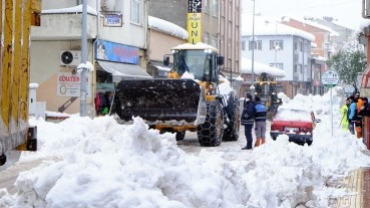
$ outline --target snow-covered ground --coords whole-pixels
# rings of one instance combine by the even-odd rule
[[[45,160],[39,166],[21,173],[16,181],[16,185],[19,191],[13,196],[5,189],[0,190],[0,207],[78,207],[83,208],[87,207],[162,208],[184,208],[193,207],[213,208],[292,207],[302,202],[309,207],[328,207],[329,198],[335,198],[346,194],[344,189],[326,186],[326,182],[333,177],[340,177],[357,168],[370,165],[370,157],[362,153],[366,148],[361,139],[342,131],[339,125],[340,119],[339,108],[342,101],[341,88],[335,88],[333,92],[334,136],[331,136],[330,107],[330,98],[328,93],[323,96],[297,96],[292,100],[283,97],[283,105],[291,105],[313,110],[322,121],[316,127],[312,146],[301,146],[288,142],[286,136],[280,136],[276,141],[268,140],[265,145],[248,151],[238,149],[234,154],[245,154],[249,157],[225,157],[225,153],[214,148],[205,148],[198,154],[188,154],[178,147],[173,134],[160,134],[155,130],[149,130],[140,118],[136,118],[132,125],[120,125],[111,117],[101,117],[93,119],[74,116],[58,124],[35,120],[38,126],[39,151],[35,153],[22,153],[20,162]],[[240,139],[245,139],[242,134]]]

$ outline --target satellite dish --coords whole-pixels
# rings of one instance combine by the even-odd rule
[[[61,56],[61,60],[64,64],[68,64],[72,63],[73,59],[73,55],[70,51],[66,51],[62,53]]]

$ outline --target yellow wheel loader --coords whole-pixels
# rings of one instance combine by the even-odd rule
[[[256,84],[256,89],[255,91],[256,95],[260,97],[262,102],[265,104],[268,110],[267,114],[267,118],[270,119],[276,114],[279,104],[280,106],[280,101],[277,94],[279,91],[283,91],[281,86],[279,82],[276,81],[276,78],[266,73],[262,73],[259,77],[259,78]]]
[[[0,61],[0,150],[0,171],[11,165],[19,159],[20,151],[27,150],[35,151],[37,147],[36,135],[37,131],[36,126],[30,126],[28,120],[29,73],[30,73],[29,55],[30,35],[31,25],[37,26],[40,24],[41,0],[2,0],[0,6],[1,15],[0,28],[2,36],[0,48],[1,52]]]
[[[203,146],[218,146],[223,141],[234,141],[238,140],[240,123],[239,104],[235,91],[231,90],[223,92],[219,88],[221,75],[219,71],[218,67],[223,64],[224,58],[218,54],[218,49],[203,43],[192,44],[186,43],[172,48],[173,64],[172,69],[169,73],[168,78],[160,79],[141,79],[123,80],[117,85],[110,114],[115,116],[119,122],[126,122],[131,121],[133,117],[140,117],[144,119],[150,127],[158,130],[161,132],[169,132],[176,133],[176,139],[180,140],[184,139],[186,131],[197,132],[199,143]],[[169,66],[170,56],[164,55],[164,65]]]

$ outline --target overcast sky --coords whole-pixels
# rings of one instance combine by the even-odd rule
[[[266,16],[284,15],[293,16],[299,15],[302,16],[314,16],[318,17],[329,16],[336,18],[339,22],[344,24],[349,27],[356,29],[361,25],[364,20],[361,15],[362,1],[360,0],[256,0],[256,7],[255,14],[261,13],[261,15]],[[243,13],[252,13],[253,11],[252,6],[254,1],[250,0],[243,0]]]

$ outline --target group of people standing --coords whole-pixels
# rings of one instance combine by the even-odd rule
[[[342,129],[345,131],[349,130],[352,134],[356,134],[357,138],[361,138],[363,134],[363,122],[364,117],[370,117],[370,105],[368,102],[368,98],[366,97],[360,97],[360,92],[359,94],[358,92],[353,95],[347,98],[344,105],[341,107],[340,111],[342,116],[341,123]]]
[[[247,92],[244,102],[244,106],[241,118],[241,123],[245,128],[245,134],[247,142],[245,147],[241,148],[244,150],[253,149],[253,140],[252,131],[254,125],[255,127],[256,139],[255,148],[265,143],[266,138],[265,137],[266,130],[267,110],[266,106],[262,103],[260,97],[256,96],[253,98],[251,94]]]

